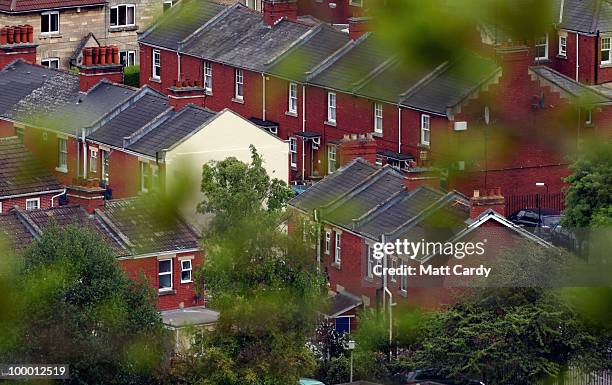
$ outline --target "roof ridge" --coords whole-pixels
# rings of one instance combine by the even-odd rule
[[[215,15],[194,31],[182,40],[179,41],[178,44],[177,52],[180,52],[183,45],[188,43],[192,38],[195,38],[209,27],[215,25],[219,21],[223,19],[229,15],[231,11],[238,8],[243,5],[237,1],[231,5],[226,7],[220,12]]]
[[[367,32],[356,40],[350,40],[344,45],[337,50],[331,55],[307,72],[306,82],[310,81],[317,76],[322,72],[327,69],[354,48],[358,46],[370,36],[370,32]]]
[[[323,30],[323,24],[319,24],[308,29],[308,31],[303,34],[277,55],[273,57],[264,64],[267,66],[271,66],[278,60],[285,57],[287,55],[292,51],[303,45],[313,37]]]
[[[357,225],[362,225],[370,222],[377,217],[383,212],[397,202],[403,199],[402,195],[407,192],[409,194],[406,198],[409,196],[413,195],[415,190],[411,192],[405,187],[394,193],[389,197],[382,202],[378,204],[371,209],[367,211],[359,217],[352,220]],[[376,212],[381,208],[385,206],[385,205],[389,205],[383,210]]]
[[[42,235],[42,231],[38,225],[29,217],[29,215],[18,206],[14,206],[15,211],[18,219],[26,228],[36,240],[40,240]]]
[[[129,135],[124,137],[123,138],[123,148],[127,148],[136,142],[156,128],[170,119],[177,114],[173,114],[173,108],[170,106],[144,125]]]
[[[394,65],[398,63],[398,59],[397,55],[393,55],[384,61],[367,74],[364,78],[357,82],[353,83],[355,86],[352,90],[353,93],[364,87],[373,80],[379,75],[386,70]]]
[[[446,71],[450,66],[450,61],[446,61],[439,65],[433,70],[426,75],[411,87],[400,95],[400,101],[407,98],[423,87],[444,71]]]

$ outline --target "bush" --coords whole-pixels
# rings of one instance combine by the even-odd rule
[[[128,66],[124,68],[124,84],[138,88],[140,86],[139,81],[140,72],[140,68],[137,64],[133,66]]]

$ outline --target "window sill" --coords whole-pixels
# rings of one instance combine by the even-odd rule
[[[293,171],[297,171],[297,165],[290,165],[290,167]]]
[[[565,55],[557,55],[556,58],[558,59],[567,60],[567,56]]]
[[[244,104],[244,99],[234,98],[231,99],[232,101],[233,102],[241,104]]]
[[[417,147],[422,150],[430,150],[430,143],[424,143],[422,142],[418,144]]]
[[[211,89],[205,89],[205,95],[208,96],[213,96],[213,93]]]
[[[585,128],[594,128],[595,126],[595,124],[591,123],[585,123]]]
[[[111,32],[117,32],[130,31],[134,31],[138,30],[138,26],[136,25],[129,25],[125,26],[109,26],[108,31]]]
[[[374,132],[371,134],[375,137],[383,138],[381,137],[383,137],[383,133],[381,132]]]
[[[341,264],[336,262],[334,262],[330,265],[333,267],[337,269],[337,270],[341,270]]]
[[[536,63],[541,64],[549,63],[552,61],[548,58],[536,58],[534,59]]]
[[[162,84],[161,83],[161,78],[158,78],[150,77],[149,80],[150,81],[158,83]]]
[[[398,292],[399,295],[403,297],[407,297],[408,295],[406,294],[408,294],[406,290],[404,290],[400,289]]]
[[[612,62],[608,63],[602,63],[600,64],[600,68],[612,68]]]
[[[183,281],[182,279],[180,283],[183,284],[189,284],[194,282],[191,280]]]
[[[298,115],[297,112],[293,112],[287,111],[285,113],[286,116],[296,117],[297,119]]]
[[[325,121],[324,124],[329,126],[336,127],[337,125],[337,124],[334,120],[333,122],[331,121]]]
[[[159,289],[158,292],[158,296],[161,296],[172,295],[176,294],[176,290],[172,289]]]
[[[67,167],[56,167],[55,169],[57,172],[68,173],[68,171]]]
[[[58,32],[59,33],[42,33],[38,35],[39,40],[50,39],[54,39],[61,38],[64,36]]]

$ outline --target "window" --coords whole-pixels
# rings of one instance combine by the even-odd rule
[[[158,189],[160,186],[159,169],[158,165],[154,164],[155,165],[149,165],[150,172],[151,178],[151,188],[154,189]]]
[[[166,0],[168,1],[164,1],[163,6],[163,11],[165,12],[169,10],[173,5],[172,0]]]
[[[93,149],[90,149],[90,172],[94,173],[97,172],[98,158],[98,151],[99,150],[91,148]]]
[[[289,85],[288,98],[288,111],[291,113],[297,113],[297,84],[295,83],[290,83]]]
[[[158,260],[158,278],[159,282],[158,286],[160,291],[167,290],[171,290],[173,286],[172,283],[172,259],[167,259],[163,260]]]
[[[110,8],[110,27],[133,26],[135,23],[135,5],[119,5]]]
[[[559,44],[558,55],[564,57],[566,57],[567,53],[567,34],[565,33],[560,33],[559,36]]]
[[[27,199],[26,202],[26,210],[32,210],[39,209],[40,207],[40,198],[34,198],[30,199]]]
[[[67,170],[67,139],[63,138],[58,138],[58,169],[65,170]]]
[[[297,167],[297,139],[293,137],[289,138],[289,143],[290,161],[291,167]]]
[[[333,123],[337,122],[336,121],[336,94],[332,92],[328,92],[328,114],[327,118],[328,122]]]
[[[129,51],[121,51],[119,52],[120,62],[123,66],[132,66],[136,64],[135,61],[135,51],[127,50]]]
[[[544,60],[548,59],[548,35],[545,35],[535,40],[535,56],[536,60]]]
[[[378,103],[374,103],[374,132],[378,134],[382,134],[383,132],[383,108],[382,104]]]
[[[187,283],[192,282],[192,262],[189,258],[189,260],[181,260],[181,283]]]
[[[400,278],[400,291],[406,293],[407,291],[407,284],[408,276],[406,275],[401,275]],[[404,262],[400,260],[400,266],[401,268],[404,264]]]
[[[46,34],[59,33],[59,12],[46,12],[41,15],[41,33]]]
[[[334,262],[338,265],[340,265],[341,261],[341,233],[340,233],[336,231],[335,234],[335,249]]]
[[[153,60],[152,74],[152,78],[158,80],[160,79],[161,73],[161,55],[159,50],[153,50],[153,56],[152,60]]]
[[[368,278],[373,278],[373,270],[375,262],[374,263],[375,260],[373,256],[373,250],[371,246],[367,245],[366,255],[367,259],[367,269],[366,273]]]
[[[101,180],[106,184],[110,183],[109,182],[109,152],[102,149],[101,154],[101,163],[102,167],[101,172]]]
[[[430,144],[430,116],[428,115],[422,114],[421,117],[421,144],[428,145]]]
[[[2,212],[2,203],[0,200],[0,215]]]
[[[337,147],[329,144],[328,149],[328,174],[330,174],[336,171],[337,159]]]
[[[586,116],[585,125],[588,126],[592,126],[593,122],[592,115],[592,109],[588,109],[586,112]]]
[[[212,63],[210,62],[205,62],[204,67],[204,84],[205,90],[211,92],[212,90]]]
[[[55,69],[59,68],[59,58],[47,58],[41,60],[41,65],[47,67],[51,68],[55,68]]]
[[[363,0],[350,0],[350,5],[355,6],[362,7],[363,5]]]
[[[244,94],[244,82],[243,71],[240,69],[236,69],[235,72],[235,98],[238,100],[243,100]]]
[[[145,162],[140,162],[140,188],[141,192],[148,192],[149,188],[150,188],[151,176],[150,172],[151,172],[149,164]]]
[[[391,274],[390,277],[391,282],[396,282],[397,280],[397,260],[396,258],[391,258],[391,267],[396,273],[396,274]]]
[[[330,254],[331,238],[331,232],[330,230],[326,230],[325,233],[325,243],[324,250],[325,254],[329,255]]]
[[[612,37],[602,37],[601,42],[601,63],[604,64],[611,64],[612,62],[612,53],[611,55],[612,47]]]

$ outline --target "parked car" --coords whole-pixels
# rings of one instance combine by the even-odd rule
[[[423,370],[405,371],[394,376],[393,382],[403,385],[415,385],[419,384],[422,385],[426,384],[447,385],[485,385],[485,383],[479,380],[466,378],[451,379],[439,373],[432,369],[425,369]]]
[[[586,237],[586,233],[581,234],[573,229],[567,228],[563,226],[559,223],[552,229],[550,241],[556,246],[562,247],[574,252],[583,257],[588,256],[588,240],[580,238]]]
[[[508,217],[509,220],[518,225],[523,227],[532,232],[545,239],[550,239],[552,229],[559,224],[563,216],[557,210],[545,208],[540,209],[536,208],[527,208],[518,211]]]
[[[324,383],[315,379],[305,378],[300,378],[299,381],[299,385],[325,385]]]

